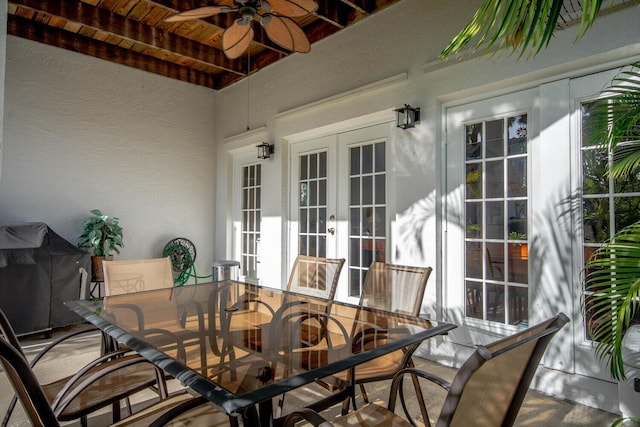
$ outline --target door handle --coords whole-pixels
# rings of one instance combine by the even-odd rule
[[[328,233],[330,233],[332,235],[336,234],[335,233],[335,229],[336,228],[332,227],[328,229],[327,228]]]

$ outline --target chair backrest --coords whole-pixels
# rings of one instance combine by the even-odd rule
[[[116,295],[147,290],[170,288],[174,286],[171,258],[166,256],[165,258],[160,258],[133,260],[103,261],[105,292],[106,296]]]
[[[38,380],[28,362],[12,327],[4,312],[0,309],[0,362],[8,379],[21,402],[25,411],[33,426],[58,426],[59,424],[46,396]]]
[[[365,277],[359,304],[362,306],[380,309],[413,316],[419,315],[427,282],[432,270],[432,267],[419,267],[391,264],[373,261]]]
[[[459,370],[452,382],[437,423],[435,427],[466,426],[493,427],[513,425],[540,361],[551,339],[570,320],[561,313],[537,325],[485,346],[479,346]]]
[[[31,425],[41,427],[58,426],[59,424],[40,384],[36,378],[28,363],[19,350],[15,349],[6,339],[0,337],[0,361],[7,376],[23,406],[24,409],[31,422]]]
[[[344,258],[338,259],[334,259],[301,255],[297,255],[295,262],[288,280],[287,290],[300,293],[323,297],[332,300],[334,298],[341,270],[345,262]]]

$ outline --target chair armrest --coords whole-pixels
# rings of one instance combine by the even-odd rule
[[[395,384],[400,381],[403,376],[408,374],[417,376],[429,381],[439,386],[448,392],[450,388],[450,382],[434,374],[416,368],[410,367],[412,368],[406,368],[399,371],[395,374],[392,383],[392,393],[394,385]]]
[[[38,352],[35,357],[31,360],[30,365],[32,369],[35,366],[39,360],[43,358],[47,353],[59,344],[69,339],[86,333],[90,333],[101,332],[97,327],[91,327],[89,328],[72,332],[65,335],[56,339],[50,343],[46,345],[43,349]]]
[[[334,425],[319,414],[313,410],[308,408],[305,408],[300,410],[295,411],[286,416],[284,423],[284,427],[294,427],[298,421],[305,420],[312,424],[313,426],[318,427],[330,427]]]

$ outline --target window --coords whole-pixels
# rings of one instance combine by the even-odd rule
[[[249,279],[258,279],[258,265],[259,261],[258,256],[258,248],[260,240],[261,210],[261,164],[246,166],[242,167],[242,190],[241,213],[242,217],[241,222],[241,242],[242,274]]]
[[[300,255],[326,257],[327,209],[327,151],[321,151],[310,154],[301,155],[299,159],[300,163],[299,190],[299,218],[298,251]]]
[[[582,172],[581,178],[582,184],[582,244],[583,262],[586,262],[594,251],[623,228],[640,220],[640,178],[637,174],[629,178],[615,180],[608,176],[607,172],[615,156],[623,152],[639,142],[635,140],[618,144],[615,153],[606,153],[597,145],[587,145],[585,135],[590,123],[590,111],[597,101],[591,101],[581,104],[581,130],[582,134],[580,151]],[[587,325],[590,317],[589,310],[585,311]],[[590,295],[586,295],[587,307]]]
[[[351,147],[349,151],[349,231],[349,297],[360,297],[364,277],[369,267],[373,261],[385,262],[386,244],[386,176],[385,141]]]
[[[527,114],[517,114],[495,119],[465,124],[465,288],[467,317],[514,325],[528,325],[528,184],[527,161],[528,153]]]

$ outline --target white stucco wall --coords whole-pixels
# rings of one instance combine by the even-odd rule
[[[94,207],[119,218],[124,231],[124,247],[117,259],[131,259],[161,256],[164,245],[173,237],[185,237],[193,241],[198,251],[197,270],[199,274],[211,274],[213,251],[214,184],[216,92],[38,43],[9,36],[7,42],[2,171],[0,178],[0,222],[42,221],[74,244],[82,229],[82,222]]]

